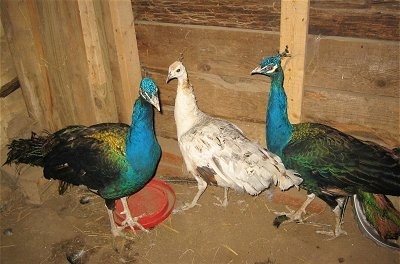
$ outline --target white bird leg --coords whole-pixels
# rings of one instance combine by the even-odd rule
[[[135,230],[134,227],[135,226],[139,227],[142,231],[146,232],[150,232],[142,226],[138,221],[144,214],[141,215],[136,217],[132,217],[132,215],[131,215],[127,201],[127,197],[123,197],[120,199],[124,209],[120,214],[124,214],[125,216],[125,220],[122,222],[122,226],[125,227],[128,225],[132,230]]]
[[[117,226],[114,219],[113,210],[108,209],[106,205],[107,212],[108,214],[111,227],[111,232],[115,238],[116,237],[118,236],[130,239],[133,239],[125,235],[122,231],[125,227],[123,226]]]
[[[196,177],[196,179],[198,183],[198,191],[191,203],[185,203],[182,207],[173,209],[173,213],[176,213],[190,209],[197,205],[200,206],[197,202],[202,194],[203,194],[207,187],[207,182],[202,179],[198,177]]]
[[[220,202],[218,203],[214,203],[214,205],[223,207],[227,207],[228,203],[228,193],[229,189],[228,187],[224,187],[224,200],[222,201],[219,197],[215,196],[215,198]]]
[[[307,194],[307,198],[305,201],[297,211],[291,210],[291,212],[289,213],[280,212],[275,214],[281,215],[285,215],[290,219],[286,221],[288,222],[292,222],[295,221],[301,223],[303,223],[302,213],[303,215],[304,213],[305,215],[307,206],[315,199],[315,195],[316,194],[312,193],[308,195]]]
[[[332,211],[334,213],[335,217],[335,230],[331,231],[316,231],[316,233],[327,235],[332,237],[332,239],[333,239],[341,235],[347,235],[346,231],[342,229],[344,208],[347,203],[347,197],[345,198],[339,198],[335,200],[339,203],[338,204]]]

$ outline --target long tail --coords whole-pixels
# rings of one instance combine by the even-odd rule
[[[400,250],[400,245],[389,240],[390,239],[398,240],[400,234],[400,212],[394,207],[392,203],[385,195],[368,193],[364,192],[359,192],[358,194],[353,196],[353,207],[359,227],[364,234],[379,245],[395,249]]]
[[[33,132],[30,139],[16,139],[11,142],[8,146],[9,152],[8,150],[7,159],[3,165],[8,164],[14,163],[18,164],[21,163],[28,164],[34,166],[39,166],[43,167],[44,163],[44,146],[46,142],[47,137],[43,136],[39,136]]]

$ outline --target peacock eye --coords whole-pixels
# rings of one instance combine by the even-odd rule
[[[181,70],[182,69],[177,69],[176,72],[180,72]]]

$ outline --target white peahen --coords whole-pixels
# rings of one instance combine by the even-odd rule
[[[228,206],[228,187],[237,191],[244,191],[249,194],[256,195],[273,185],[278,185],[281,190],[285,190],[293,186],[298,186],[302,181],[295,171],[286,169],[279,157],[247,138],[237,126],[225,120],[213,117],[203,112],[198,108],[193,88],[188,79],[187,72],[181,61],[177,61],[170,65],[167,82],[174,78],[178,80],[177,94],[175,101],[174,115],[177,128],[177,136],[180,149],[188,171],[194,176],[198,183],[198,191],[191,203],[187,203],[174,211],[186,210],[194,207],[209,184],[213,184],[225,188],[224,200],[220,201],[222,206]]]

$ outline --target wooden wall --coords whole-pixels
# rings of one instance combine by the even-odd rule
[[[163,137],[176,138],[173,110],[177,82],[165,83],[168,66],[178,58],[180,53],[184,52],[184,62],[187,68],[197,96],[199,107],[210,114],[234,121],[252,138],[264,143],[265,108],[269,89],[269,79],[263,76],[250,76],[250,71],[256,67],[262,58],[274,54],[279,47],[280,1],[264,1],[260,2],[248,1],[170,1],[156,0],[152,1],[132,0],[133,5],[140,60],[160,86],[163,108],[163,113],[156,118],[158,134]],[[307,45],[303,105],[303,121],[313,121],[328,124],[364,139],[369,139],[390,146],[400,145],[399,94],[399,42],[400,1],[371,1],[356,0],[352,1],[310,1],[309,33]]]
[[[130,122],[130,113],[140,77],[139,63],[156,80],[161,92],[162,114],[156,113],[156,130],[163,147],[162,163],[157,172],[161,175],[178,176],[182,174],[182,163],[176,141],[176,131],[173,112],[177,81],[165,83],[168,67],[182,54],[197,96],[199,107],[208,113],[231,120],[242,128],[251,138],[265,144],[265,112],[270,80],[262,75],[251,76],[249,72],[256,67],[262,58],[274,54],[280,46],[281,0],[254,1],[222,0],[198,1],[133,0],[117,1],[60,1],[2,0],[0,4],[2,21],[13,57],[14,64],[23,89],[2,105],[2,116],[5,111],[12,115],[10,108],[16,98],[24,97],[27,111],[24,115],[40,123],[40,128],[53,131],[63,126],[76,123],[85,124],[112,121]],[[353,0],[349,1],[310,1],[307,49],[305,56],[305,73],[302,103],[302,120],[326,123],[361,138],[377,141],[390,147],[400,145],[399,44],[400,1]],[[292,59],[305,54],[292,53]]]
[[[141,76],[137,51],[131,3],[127,1],[33,1],[25,0],[19,1],[5,0],[0,2],[1,19],[7,38],[26,104],[30,116],[39,122],[43,128],[53,131],[72,124],[83,124],[88,125],[100,122],[130,122],[133,102],[137,95]]]

